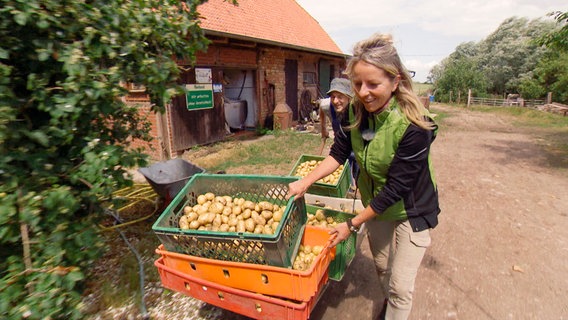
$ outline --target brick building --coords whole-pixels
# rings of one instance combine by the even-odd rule
[[[147,150],[153,160],[165,160],[176,156],[191,147],[223,140],[228,133],[265,127],[272,129],[272,115],[276,104],[285,103],[291,108],[293,121],[300,121],[304,119],[312,101],[325,95],[332,78],[339,76],[345,67],[345,55],[316,21],[294,0],[239,0],[238,7],[222,0],[210,0],[197,8],[202,17],[201,26],[211,43],[206,52],[198,53],[195,65],[179,62],[183,71],[181,79],[190,92],[187,96],[173,98],[163,115],[150,113],[148,100],[142,89],[132,88],[127,103],[136,103],[152,122],[152,133],[156,139]]]

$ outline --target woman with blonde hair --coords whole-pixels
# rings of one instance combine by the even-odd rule
[[[331,233],[336,235],[332,246],[348,238],[351,232],[357,232],[363,223],[367,225],[369,243],[385,299],[377,319],[408,319],[411,309],[415,278],[426,249],[430,244],[430,230],[438,224],[439,205],[437,188],[430,159],[430,147],[436,136],[437,126],[414,92],[410,75],[401,62],[390,35],[376,34],[356,44],[347,66],[346,73],[350,79],[355,98],[348,109],[350,124],[346,129],[346,137],[335,137],[329,154],[315,170],[301,180],[291,183],[289,187],[289,196],[301,197],[313,183],[333,172],[353,152],[360,168],[357,184],[365,209],[352,219],[338,225]]]

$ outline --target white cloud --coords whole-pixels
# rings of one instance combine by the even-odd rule
[[[445,35],[462,35],[482,37],[495,29],[505,19],[514,16],[533,18],[544,16],[549,12],[557,10],[566,11],[567,7],[566,2],[558,0],[554,1],[502,0],[478,1],[433,0],[425,1],[407,0],[397,1],[375,0],[352,0],[348,2],[344,0],[328,0],[324,1],[308,0],[298,0],[297,2],[303,7],[330,33],[346,29],[374,28],[378,30],[391,28],[398,25],[407,24],[413,24],[428,31],[435,32]]]
[[[350,53],[353,45],[358,41],[366,38],[375,32],[384,32],[393,34],[396,46],[403,60],[409,69],[417,69],[417,81],[425,81],[430,68],[452,52],[462,42],[479,41],[497,29],[504,20],[511,17],[525,17],[532,19],[543,17],[551,11],[568,11],[566,0],[475,0],[469,1],[447,0],[431,0],[427,1],[407,0],[392,1],[380,0],[352,0],[348,2],[344,0],[296,0],[300,5],[315,18],[344,52]],[[428,67],[428,71],[418,71]]]

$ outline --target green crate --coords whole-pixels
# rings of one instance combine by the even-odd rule
[[[336,281],[341,281],[348,267],[354,258],[357,250],[357,241],[358,233],[352,233],[348,238],[341,242],[336,247],[336,252],[334,260],[331,261],[329,268],[329,278]],[[345,212],[337,211],[307,204],[306,209],[308,214],[315,214],[317,210],[323,210],[325,216],[334,218],[332,219],[339,223],[344,222],[348,219],[354,217],[354,215]]]
[[[182,189],[153,225],[152,229],[164,246],[166,250],[194,256],[227,261],[251,263],[284,267],[291,267],[299,248],[307,217],[304,198],[286,200],[288,184],[298,179],[291,177],[248,175],[207,174],[203,173],[194,175]],[[275,233],[270,235],[262,234],[197,230],[183,230],[179,228],[178,220],[183,214],[183,208],[187,205],[194,206],[197,202],[197,196],[210,192],[219,195],[225,195],[242,198],[255,202],[266,201],[282,206],[286,206],[282,219]]]
[[[320,182],[316,182],[308,189],[307,193],[324,196],[343,198],[347,196],[350,184],[350,166],[347,160],[344,164],[344,168],[340,176],[339,180],[337,184],[332,184]],[[300,164],[304,162],[313,160],[320,161],[324,160],[326,158],[323,156],[309,155],[303,154],[298,160],[288,175],[295,176],[296,171]]]

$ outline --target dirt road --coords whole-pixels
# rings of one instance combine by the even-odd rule
[[[432,148],[442,210],[439,226],[432,232],[432,245],[428,250],[416,282],[415,301],[410,319],[482,319],[568,319],[568,169],[550,166],[549,158],[537,137],[514,126],[511,119],[488,113],[470,112],[434,104],[432,111],[449,114]],[[367,242],[365,240],[342,282],[331,282],[312,313],[310,319],[374,319],[383,298],[379,292]],[[183,312],[183,301],[195,305],[195,301],[178,297],[174,304],[165,300],[151,309],[154,319],[245,319],[240,316],[206,305],[194,313]]]
[[[451,107],[435,106],[432,109],[451,114],[433,146],[433,157],[439,189],[442,211],[439,225],[432,233],[433,240],[424,260],[417,279],[414,306],[410,319],[568,319],[568,168],[550,167],[548,158],[535,137],[512,125],[510,119],[497,117],[486,113],[455,111]],[[379,311],[375,302],[383,299],[373,285],[376,280],[368,247],[363,245],[342,283],[332,283],[312,314],[312,319],[371,319]]]

